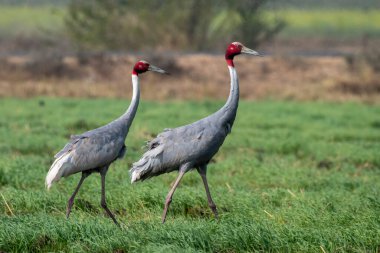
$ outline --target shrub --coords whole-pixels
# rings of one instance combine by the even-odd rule
[[[232,40],[240,40],[252,46],[256,46],[263,41],[268,40],[283,28],[284,24],[281,20],[270,21],[266,20],[261,11],[263,4],[267,1],[251,0],[234,1],[228,0],[211,1],[205,0],[196,0],[182,1],[168,0],[164,1],[154,0],[94,0],[90,1],[80,0],[72,0],[68,6],[68,14],[65,21],[66,27],[73,40],[82,48],[102,50],[124,50],[153,48],[158,49],[174,49],[207,50],[217,47],[223,47]]]
[[[349,77],[339,81],[338,87],[345,92],[355,94],[367,94],[380,93],[380,50],[375,47],[366,47],[361,54],[348,56],[346,58],[346,62],[351,74]]]

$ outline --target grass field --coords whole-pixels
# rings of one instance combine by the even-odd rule
[[[0,228],[0,252],[49,252],[54,251],[77,252],[235,252],[249,251],[280,252],[378,252],[380,248],[380,155],[380,107],[353,103],[282,102],[275,101],[241,102],[234,129],[209,168],[209,184],[220,213],[220,221],[215,221],[208,207],[201,179],[195,172],[188,173],[174,196],[166,225],[159,224],[163,203],[176,172],[130,186],[128,172],[131,163],[143,153],[141,147],[146,139],[167,127],[173,127],[193,121],[211,113],[221,106],[223,102],[177,102],[157,103],[143,101],[126,142],[128,149],[126,157],[112,166],[107,177],[107,194],[109,206],[123,226],[119,230],[100,208],[100,177],[96,174],[88,178],[78,196],[69,221],[65,217],[65,204],[79,179],[79,174],[62,180],[48,192],[44,187],[44,178],[55,154],[65,143],[70,134],[82,132],[101,125],[113,119],[123,112],[129,102],[122,100],[92,100],[37,98],[29,100],[0,99]]]
[[[61,8],[55,8],[47,6],[30,7],[26,6],[0,6],[0,35],[4,37],[11,36],[15,36],[24,35],[33,36],[40,35],[47,32],[59,32],[64,28],[63,19],[65,13],[65,9]]]
[[[380,36],[380,10],[378,9],[363,10],[357,9],[324,9],[308,10],[286,9],[273,12],[269,12],[269,16],[274,15],[283,18],[287,25],[281,33],[281,36],[289,37],[294,36],[311,36],[315,37],[319,36],[324,37],[342,37],[353,38],[364,35],[375,36]]]

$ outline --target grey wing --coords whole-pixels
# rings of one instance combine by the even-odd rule
[[[72,152],[72,156],[74,164],[78,167],[85,169],[92,169],[101,167],[110,164],[118,158],[123,156],[125,152],[124,143],[124,139],[121,137],[116,137],[111,134],[105,133],[102,133],[82,139],[75,147]]]
[[[164,142],[163,160],[168,166],[184,164],[185,163],[191,162],[195,164],[208,162],[217,151],[223,142],[226,136],[225,130],[209,122],[205,121],[198,124],[190,125],[175,129],[175,131],[171,131],[162,142]]]
[[[49,189],[52,183],[58,181],[61,177],[65,177],[82,171],[99,168],[110,165],[115,160],[124,156],[126,149],[124,142],[125,140],[125,136],[120,134],[120,128],[114,123],[96,129],[88,131],[80,135],[76,135],[72,136],[70,141],[64,146],[64,148],[55,155],[55,159],[47,174],[45,182]]]
[[[83,140],[88,137],[82,136],[72,136],[71,141],[66,144],[62,150],[55,155],[55,160],[51,166],[46,177],[45,183],[49,189],[53,182],[58,181],[61,177],[70,175],[79,171],[77,166],[73,162],[73,154],[75,150],[78,145],[80,146]]]
[[[62,155],[71,151],[76,146],[78,142],[85,138],[88,138],[84,135],[72,135],[69,142],[65,145],[63,149],[58,152],[54,157],[54,158],[58,158],[62,156]]]
[[[54,157],[54,158],[58,158],[67,153],[71,151],[84,139],[93,136],[102,131],[103,128],[104,130],[107,125],[91,130],[87,131],[81,134],[75,135],[71,135],[70,137],[70,141],[65,145],[63,149],[58,152]]]
[[[183,164],[190,163],[195,166],[203,163],[207,163],[218,150],[220,146],[223,142],[227,134],[225,130],[218,127],[207,121],[200,121],[193,124],[165,131],[160,134],[154,139],[148,143],[148,150],[138,162],[134,163],[131,171],[132,182],[141,180],[167,172],[173,171]]]
[[[73,136],[70,142],[66,144],[62,150],[56,154],[55,158],[58,158],[66,154],[70,154],[70,160],[72,165],[70,170],[70,174],[85,170],[99,168],[108,165],[117,159],[123,157],[126,151],[123,137],[116,135],[112,132],[106,131],[97,131],[90,134]]]
[[[139,161],[135,162],[130,170],[131,181],[132,183],[137,181],[146,179],[166,172],[170,172],[174,167],[168,168],[167,164],[163,160],[163,152],[166,145],[168,145],[167,137],[171,135],[171,131],[165,131],[160,134],[154,139],[148,142],[147,145],[148,150],[142,156]],[[174,162],[170,163],[174,165]]]

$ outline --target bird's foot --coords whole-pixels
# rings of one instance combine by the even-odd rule
[[[165,201],[165,205],[162,217],[162,224],[164,224],[165,223],[168,209],[172,201],[172,198],[171,197],[167,197]]]
[[[164,224],[166,220],[167,210],[164,210],[164,212],[162,216],[162,224]]]
[[[217,209],[216,208],[211,210],[213,211],[216,221],[217,220],[219,220],[219,217]]]
[[[66,213],[66,219],[70,219],[69,218],[71,211],[72,210],[67,210]]]
[[[213,213],[215,217],[215,219],[217,219],[218,221],[219,217],[216,205],[214,204],[216,203],[211,202],[213,203],[209,203],[209,206]]]
[[[68,219],[70,215],[74,200],[73,202],[73,199],[69,199],[66,211],[66,218]]]
[[[101,207],[105,210],[108,215],[119,228],[120,226],[120,225],[117,221],[115,217],[112,212],[108,209],[107,204],[105,202],[101,202]]]

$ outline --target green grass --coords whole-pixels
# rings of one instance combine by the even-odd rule
[[[380,10],[378,9],[363,10],[357,9],[333,9],[309,10],[287,9],[272,12],[268,12],[269,17],[277,16],[278,17],[283,18],[287,25],[280,35],[285,36],[295,36],[332,37],[334,38],[343,36],[349,38],[365,35],[376,36],[380,36]]]
[[[130,185],[128,171],[131,163],[143,153],[141,147],[146,139],[167,127],[174,127],[191,122],[215,111],[223,103],[219,102],[174,102],[166,103],[142,102],[127,140],[128,151],[126,157],[112,166],[107,176],[107,192],[108,204],[122,224],[122,229],[118,229],[100,208],[100,175],[90,175],[79,193],[69,220],[65,218],[65,205],[81,175],[74,175],[55,184],[49,192],[44,187],[44,178],[56,152],[65,144],[69,135],[87,130],[109,122],[125,110],[128,100],[87,100],[40,98],[31,100],[0,99],[0,216],[0,252],[47,252],[54,251],[77,252],[240,252],[248,251],[281,252],[378,252],[380,248],[380,118],[380,107],[353,103],[281,102],[273,101],[241,102],[233,131],[209,167],[209,181],[212,193],[220,213],[220,221],[215,221],[208,207],[201,179],[196,172],[189,172],[184,178],[174,197],[165,226],[160,223],[164,199],[177,173],[166,174],[141,183]],[[5,204],[5,200],[11,208],[13,216]]]
[[[40,35],[47,32],[58,32],[62,30],[64,25],[63,23],[63,19],[65,12],[65,8],[57,8],[46,6],[33,7],[27,6],[14,6],[0,5],[0,35],[5,36],[15,36],[24,35],[33,36]]]

